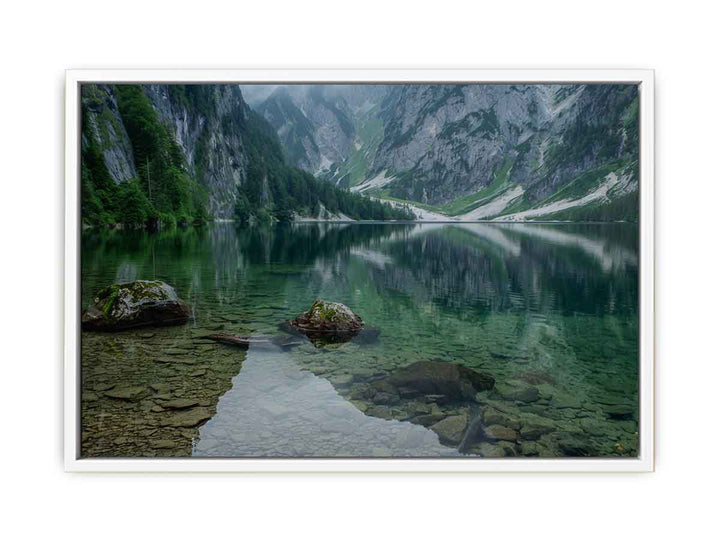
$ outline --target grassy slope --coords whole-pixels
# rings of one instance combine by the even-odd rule
[[[612,161],[613,162],[581,174],[551,196],[538,202],[532,202],[527,193],[515,200],[496,216],[488,216],[488,219],[544,206],[560,200],[572,200],[579,199],[596,189],[610,172],[617,172],[633,163],[629,159]],[[373,190],[372,196],[401,203],[407,203],[423,209],[453,217],[467,213],[484,204],[488,204],[514,186],[506,180],[511,169],[511,163],[506,161],[496,175],[492,183],[476,193],[455,200],[444,205],[430,205],[392,197],[386,189]],[[535,219],[578,221],[637,221],[637,192],[619,196],[608,203],[596,201],[586,205],[540,216]]]
[[[360,147],[352,152],[334,173],[333,181],[340,187],[349,188],[365,180],[368,167],[372,161],[384,136],[384,127],[382,119],[375,117],[372,110],[363,115],[356,123],[355,129],[359,141]]]

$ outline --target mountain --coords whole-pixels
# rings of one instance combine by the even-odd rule
[[[345,99],[321,86],[313,86],[297,85],[278,88],[263,102],[256,109],[276,130],[290,163],[314,174],[325,170],[334,162],[342,161],[351,151],[355,134],[351,119],[352,113]]]
[[[256,107],[278,132],[286,155],[299,166],[336,185],[380,199],[412,204],[425,219],[582,220],[638,220],[638,93],[635,85],[508,85],[492,84],[438,85],[410,84],[406,85],[318,85],[309,90],[298,87],[279,87]],[[353,128],[326,130],[325,125],[346,126],[350,122]],[[333,152],[321,150],[333,143]],[[323,102],[331,102],[333,107],[322,107]],[[297,152],[299,139],[304,152]]]
[[[240,216],[244,219],[266,218],[293,219],[296,215],[328,218],[381,219],[408,218],[407,212],[317,181],[312,175],[288,165],[275,129],[246,104],[239,86],[230,84],[166,85],[83,85],[81,95],[82,135],[81,143],[82,205],[83,221],[88,225],[201,222],[210,218],[227,219]]]

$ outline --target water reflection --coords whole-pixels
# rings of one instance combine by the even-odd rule
[[[83,389],[91,397],[83,407],[87,455],[176,455],[178,448],[135,447],[116,433],[131,424],[148,440],[169,434],[147,420],[179,413],[164,409],[156,390],[135,402],[110,401],[102,387],[147,386],[172,374],[172,397],[183,397],[190,389],[215,388],[213,396],[203,396],[215,415],[199,432],[195,453],[206,455],[342,455],[409,455],[439,455],[457,450],[438,445],[436,433],[412,422],[416,406],[406,399],[394,404],[375,403],[363,387],[416,360],[448,359],[490,373],[499,381],[497,390],[480,396],[473,404],[438,404],[434,414],[475,418],[496,411],[517,435],[513,441],[485,441],[474,449],[475,455],[633,455],[637,447],[637,328],[638,271],[637,228],[632,225],[427,224],[299,224],[241,229],[229,224],[148,234],[142,231],[84,232],[82,240],[82,299],[87,306],[96,290],[118,280],[163,279],[192,304],[195,320],[186,327],[122,333],[112,337],[82,334]],[[243,366],[244,353],[202,340],[203,333],[220,331],[241,336],[277,335],[279,323],[305,311],[316,298],[344,302],[381,332],[379,341],[371,346],[353,342],[321,352],[308,343],[291,351],[251,350]],[[203,368],[190,370],[157,362],[168,349],[181,349]],[[280,401],[298,414],[274,418],[261,404]],[[535,387],[538,398],[528,401],[513,399],[518,385]],[[331,409],[358,429],[346,434],[324,409]],[[421,446],[400,445],[390,433],[412,433]],[[538,438],[522,426],[552,422]],[[198,426],[185,433],[187,441],[198,437]],[[221,374],[222,384],[211,383],[210,374]],[[340,434],[355,442],[342,446]],[[272,391],[258,392],[265,385],[274,385]],[[231,361],[234,369],[220,368]]]
[[[289,355],[274,347],[251,347],[241,373],[233,379],[233,387],[220,400],[215,417],[202,427],[193,454],[200,457],[239,456],[297,457],[302,456],[328,457],[457,456],[457,450],[440,445],[436,433],[417,425],[392,419],[386,420],[366,415],[340,395],[329,381],[299,368]]]

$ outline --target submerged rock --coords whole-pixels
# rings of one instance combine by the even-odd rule
[[[134,387],[116,388],[108,391],[103,395],[114,399],[132,401],[138,401],[152,394],[151,390],[144,386],[132,386]]]
[[[518,438],[518,434],[517,431],[507,427],[499,425],[492,425],[485,427],[484,434],[487,439],[493,441],[505,441],[516,442]]]
[[[453,415],[455,416],[450,416],[430,426],[430,429],[438,435],[441,443],[453,445],[454,446],[460,444],[463,439],[463,436],[468,423],[466,415]]]
[[[419,361],[402,368],[388,377],[386,381],[396,388],[412,389],[426,395],[440,395],[445,396],[450,400],[473,400],[477,392],[491,389],[495,382],[492,376],[466,367],[461,364],[437,361]]]
[[[307,336],[315,345],[320,346],[330,343],[340,343],[349,341],[360,333],[363,328],[363,320],[342,303],[316,300],[309,310],[288,323],[291,328]]]
[[[508,384],[502,384],[495,388],[496,392],[505,400],[518,401],[529,403],[539,400],[539,391],[535,386],[525,385],[512,386]]]
[[[192,314],[190,307],[178,297],[173,287],[161,281],[151,281],[139,280],[127,283],[114,284],[100,291],[96,296],[93,302],[82,315],[82,326],[84,330],[113,331],[142,326],[157,326],[182,324],[189,320]]]
[[[200,425],[208,421],[213,416],[213,412],[211,409],[203,407],[197,407],[185,411],[176,413],[161,422],[160,426],[183,427],[189,428]]]

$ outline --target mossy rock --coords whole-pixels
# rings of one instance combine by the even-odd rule
[[[192,312],[189,306],[178,297],[173,287],[159,280],[152,281],[138,280],[131,282],[110,285],[98,292],[92,303],[82,315],[82,326],[84,330],[107,331],[114,331],[143,326],[155,326],[183,324],[191,318]]]
[[[331,343],[339,343],[349,341],[360,333],[364,324],[361,318],[345,305],[337,302],[329,302],[322,300],[316,300],[308,311],[290,322],[289,327],[298,332],[304,334],[317,346],[321,346]]]

